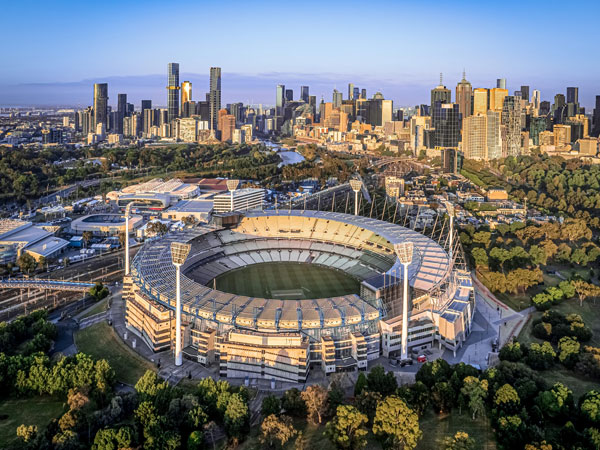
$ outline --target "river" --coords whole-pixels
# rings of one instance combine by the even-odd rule
[[[278,167],[281,167],[286,165],[295,164],[304,161],[305,159],[301,154],[295,151],[290,151],[282,150],[281,146],[268,140],[263,140],[262,143],[267,147],[278,153],[282,160]]]

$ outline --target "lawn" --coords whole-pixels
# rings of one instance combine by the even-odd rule
[[[146,370],[156,370],[154,365],[140,356],[131,349],[118,337],[113,329],[105,322],[99,322],[76,333],[75,337],[75,341],[78,351],[88,354],[97,359],[106,359],[115,371],[117,380],[127,384],[134,385],[140,377],[144,374]]]
[[[81,320],[103,312],[107,310],[108,308],[108,300],[106,297],[106,299],[99,301],[94,307],[90,309],[84,314],[79,318]]]
[[[22,424],[29,425],[37,425],[39,431],[42,431],[52,418],[57,418],[65,411],[64,402],[53,397],[34,397],[32,398],[10,398],[0,401],[0,417],[9,416],[5,419],[0,419],[0,448],[12,443],[16,438],[16,428]]]

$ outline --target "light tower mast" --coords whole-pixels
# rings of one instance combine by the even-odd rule
[[[185,261],[191,249],[191,245],[186,243],[176,242],[171,242],[171,252],[172,262],[176,269],[176,333],[175,356],[175,366],[182,366],[181,318],[181,288],[180,284],[181,272],[181,267]]]
[[[399,244],[394,244],[394,249],[403,267],[403,307],[402,318],[401,361],[408,359],[408,347],[407,349],[408,341],[407,337],[408,331],[408,266],[411,264],[413,256],[413,242],[404,242]]]
[[[355,194],[355,202],[354,215],[357,216],[358,214],[358,207],[359,193],[362,187],[362,183],[360,180],[356,179],[351,179],[349,182],[351,187]]]
[[[227,183],[227,187],[231,194],[231,199],[230,208],[233,213],[234,207],[234,193],[237,188],[239,184],[239,180],[233,180],[229,179],[231,180],[227,180],[226,185]]]

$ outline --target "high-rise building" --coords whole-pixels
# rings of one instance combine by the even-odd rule
[[[496,88],[501,89],[507,89],[506,86],[506,79],[504,78],[500,78],[498,79],[497,80],[497,84]]]
[[[489,90],[489,109],[497,111],[502,111],[505,97],[508,96],[508,90],[501,88],[494,88]]]
[[[521,95],[522,99],[526,101],[526,103],[529,103],[530,101],[530,87],[525,85],[522,85],[520,88]]]
[[[354,100],[354,85],[353,83],[349,83],[348,86],[348,99],[350,100]]]
[[[539,111],[541,104],[541,94],[539,90],[533,90],[531,101],[532,104],[534,109],[539,112]]]
[[[363,88],[361,91],[360,98],[365,99],[367,99],[367,89]]]
[[[443,81],[442,74],[440,74],[440,85],[431,90],[431,110],[433,110],[436,102],[440,102],[442,104],[449,104],[452,102],[451,97],[451,91],[443,85]]]
[[[458,144],[460,136],[460,116],[458,104],[450,103],[443,103],[439,101],[436,101],[433,107],[432,114],[432,125],[434,129],[434,136],[433,143],[434,147],[458,147]]]
[[[539,136],[540,133],[547,130],[547,118],[544,116],[537,117],[532,117],[530,124],[530,137],[532,140],[534,146],[540,145]]]
[[[488,160],[487,149],[487,115],[478,114],[463,118],[462,137],[462,149],[464,152],[465,158],[479,160]]]
[[[472,87],[471,83],[466,80],[465,72],[463,70],[463,77],[461,81],[457,84],[456,89],[456,102],[459,106],[459,111],[463,120],[467,117],[471,115],[472,111],[471,105]]]
[[[180,88],[179,83],[179,63],[168,63],[168,83],[167,88],[168,94],[167,103],[168,117],[168,121],[171,122],[179,116],[179,92]]]
[[[184,81],[181,85],[181,106],[180,111],[183,111],[185,103],[192,101],[192,83],[189,81]]]
[[[598,137],[600,136],[600,95],[595,96],[595,107],[593,111],[593,124],[591,136]]]
[[[501,113],[496,111],[488,110],[486,114],[486,136],[487,158],[489,160],[497,159],[502,157],[501,123]]]
[[[276,89],[276,115],[279,116],[283,114],[283,108],[285,104],[285,85],[278,85]]]
[[[218,126],[218,114],[221,109],[221,67],[211,67],[210,70],[209,95],[209,125],[211,130],[217,130]]]
[[[305,103],[309,103],[309,86],[301,86],[301,100],[305,102]]]
[[[92,129],[95,130],[100,123],[104,123],[105,130],[108,124],[108,83],[95,83],[94,86],[93,116],[93,122]]]
[[[224,142],[231,141],[233,134],[233,130],[235,130],[235,125],[236,125],[234,116],[230,114],[226,114],[221,117],[221,141]]]
[[[489,94],[487,89],[481,88],[476,88],[473,92],[473,112],[472,110],[473,115],[482,114],[486,114],[488,107],[488,96]]]
[[[441,148],[441,157],[442,169],[444,173],[459,173],[462,168],[464,158],[463,153],[455,148]]]
[[[336,89],[334,89],[332,98],[333,108],[338,108],[341,106],[343,99],[343,94]]]
[[[578,103],[578,87],[567,87],[567,97],[566,99],[567,103],[579,104]]]
[[[521,151],[521,118],[520,97],[516,96],[505,96],[503,105],[501,119],[502,126],[504,127],[504,135],[502,140],[503,148],[503,156],[518,156]]]
[[[356,100],[360,98],[360,89],[358,87],[354,87],[353,90],[353,100]]]
[[[117,114],[116,123],[114,129],[117,134],[123,134],[123,120],[127,115],[127,94],[118,94],[118,101]]]
[[[288,102],[292,102],[293,100],[293,90],[291,89],[286,89],[285,91],[285,95],[286,103]]]

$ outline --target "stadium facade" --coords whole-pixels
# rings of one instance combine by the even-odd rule
[[[414,353],[437,344],[456,352],[470,332],[475,306],[470,274],[451,262],[448,252],[439,243],[420,233],[385,221],[333,212],[301,210],[278,211],[270,210],[229,216],[226,227],[201,226],[170,234],[143,246],[133,260],[131,273],[124,281],[127,327],[156,351],[173,349],[175,338],[175,267],[171,264],[170,246],[173,241],[191,243],[191,251],[182,268],[181,290],[183,315],[182,325],[184,356],[205,365],[219,364],[221,376],[259,378],[304,382],[310,370],[320,369],[327,374],[340,371],[366,369],[369,361],[383,356],[392,357],[399,355],[402,335],[402,268],[393,246],[412,241],[415,252],[408,268],[409,298],[408,348]],[[214,279],[223,273],[250,265],[270,262],[291,262],[320,265],[342,271],[360,280],[360,292],[352,295],[317,299],[294,299],[278,295],[269,299],[230,294],[212,288]]]

